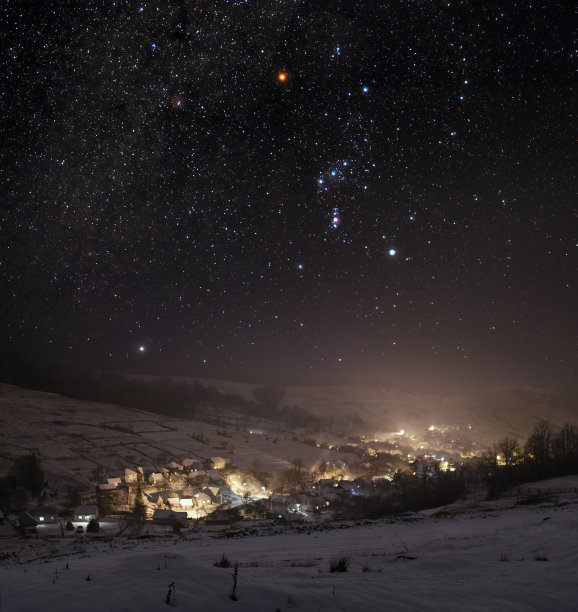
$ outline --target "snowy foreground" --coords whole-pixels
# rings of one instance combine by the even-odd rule
[[[441,516],[431,513],[415,514],[409,520],[377,521],[358,526],[335,524],[330,531],[311,530],[300,533],[295,530],[267,535],[268,526],[257,528],[254,535],[229,536],[189,531],[181,536],[167,534],[154,538],[136,538],[19,541],[0,541],[0,611],[5,612],[148,611],[170,609],[204,611],[308,611],[423,610],[464,611],[508,610],[573,611],[578,610],[578,502],[573,495],[564,503]],[[216,568],[214,564],[224,554],[238,565],[237,601],[230,599],[233,582],[233,568]],[[348,572],[329,572],[330,562],[346,555],[350,561]],[[166,604],[170,584],[174,582],[174,598]]]

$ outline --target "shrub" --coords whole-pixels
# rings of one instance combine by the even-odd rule
[[[91,533],[95,533],[99,531],[100,527],[98,521],[95,519],[91,519],[87,525],[86,530],[86,532]]]
[[[346,557],[340,557],[342,558],[331,560],[330,563],[330,572],[347,572],[349,566],[350,560]]]
[[[223,568],[229,568],[232,566],[231,562],[225,554],[223,552],[221,559],[214,563],[215,568],[216,567]]]

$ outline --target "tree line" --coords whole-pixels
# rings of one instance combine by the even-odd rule
[[[496,441],[485,457],[488,473],[488,491],[490,497],[498,496],[503,490],[516,484],[578,473],[578,427],[569,423],[558,429],[546,420],[539,420],[524,445],[520,444],[515,438],[508,436]]]
[[[255,386],[252,397],[222,391],[214,386],[203,384],[198,381],[179,382],[168,376],[152,377],[143,380],[108,371],[94,372],[79,370],[54,371],[48,368],[41,371],[33,369],[29,372],[23,369],[11,372],[10,383],[29,388],[56,393],[71,398],[112,404],[156,413],[175,418],[189,418],[211,422],[218,420],[220,415],[227,412],[236,412],[247,417],[272,420],[290,429],[307,428],[317,431],[330,424],[329,419],[317,417],[304,407],[282,405],[281,401],[285,393],[284,388],[274,385]]]
[[[439,462],[430,457],[418,457],[405,469],[398,470],[391,481],[384,480],[375,485],[371,494],[363,496],[343,495],[336,506],[337,517],[351,519],[376,518],[391,515],[396,515],[449,504],[473,493],[482,493],[489,499],[495,499],[508,490],[522,483],[569,475],[578,473],[578,427],[569,423],[558,429],[544,419],[537,424],[524,444],[514,438],[507,436],[496,441],[488,451],[481,456],[467,459],[453,466],[451,470],[442,470]]]

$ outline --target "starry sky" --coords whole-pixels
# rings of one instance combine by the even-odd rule
[[[42,2],[7,0],[1,5],[0,143],[0,341],[4,360],[19,355],[120,370],[234,379],[327,382],[367,380],[413,384],[573,384],[577,367],[577,221],[575,167],[576,53],[573,1],[355,1],[198,2],[132,1]]]

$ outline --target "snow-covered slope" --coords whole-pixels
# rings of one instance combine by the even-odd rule
[[[227,426],[190,420],[180,420],[149,412],[94,402],[66,398],[56,394],[38,392],[0,384],[0,474],[8,470],[14,458],[33,452],[41,458],[51,489],[74,480],[88,488],[103,477],[136,465],[161,466],[171,461],[190,457],[202,459],[220,455],[242,467],[249,467],[257,458],[262,470],[273,472],[287,467],[293,458],[300,457],[308,465],[320,460],[330,451],[294,440],[292,434],[276,432],[267,435],[253,434],[248,430],[229,429],[226,436],[218,434]]]
[[[429,425],[444,426],[472,426],[466,433],[461,430],[457,436],[483,450],[503,435],[513,435],[524,441],[539,418],[547,418],[555,425],[578,421],[575,399],[548,390],[521,388],[500,388],[470,396],[438,396],[412,392],[396,387],[354,385],[327,387],[287,387],[282,404],[304,408],[318,416],[331,417],[336,424],[333,432],[304,433],[298,438],[291,432],[282,432],[278,424],[248,421],[241,427],[241,414],[229,422],[225,419],[221,425],[167,417],[157,413],[68,398],[53,394],[27,390],[0,384],[0,473],[5,472],[14,458],[30,452],[37,452],[50,476],[49,485],[56,487],[73,477],[86,486],[105,476],[134,465],[156,466],[187,457],[207,458],[218,454],[242,467],[248,467],[257,459],[263,470],[273,472],[287,467],[291,460],[298,457],[308,466],[326,459],[334,460],[335,455],[326,449],[303,443],[308,438],[341,445],[344,436],[365,434],[369,438],[387,439],[393,431],[404,429],[420,438]],[[254,398],[255,385],[202,379],[201,384],[210,385],[224,392]],[[363,420],[363,426],[349,425],[353,414]],[[217,432],[228,427],[226,438]],[[175,381],[193,383],[193,379],[181,379]],[[250,433],[255,429],[263,434]]]
[[[450,611],[575,611],[578,600],[578,505],[572,493],[564,504],[555,506],[528,507],[455,515],[451,518],[417,515],[406,521],[374,522],[363,525],[266,536],[266,530],[256,529],[256,535],[225,539],[222,535],[188,532],[181,536],[168,535],[159,539],[129,539],[34,542],[16,554],[4,555],[0,586],[1,612],[29,612],[55,610],[60,612],[125,611],[141,612],[164,609],[170,584],[175,584],[175,597],[170,606],[180,610],[270,612],[277,610],[336,611],[396,610],[401,611],[443,610]],[[230,599],[233,583],[233,569],[216,568],[213,564],[224,554],[238,564],[237,602]],[[349,560],[348,572],[329,572],[330,561],[346,556]]]
[[[307,409],[317,416],[329,417],[346,426],[353,433],[362,433],[370,437],[402,429],[419,431],[432,424],[455,425],[471,425],[476,430],[479,444],[487,447],[498,438],[509,435],[525,440],[539,419],[549,420],[554,426],[560,427],[567,422],[578,422],[578,399],[575,394],[551,389],[522,386],[498,386],[465,394],[441,394],[412,391],[401,386],[372,384],[350,384],[327,386],[287,386],[281,405],[296,406]],[[237,394],[249,399],[254,399],[255,384],[208,379],[173,377],[175,382],[192,384],[196,381],[218,389],[225,393]],[[351,414],[357,414],[366,424],[360,427],[351,424],[350,419]],[[153,377],[133,376],[140,380],[157,380]]]

